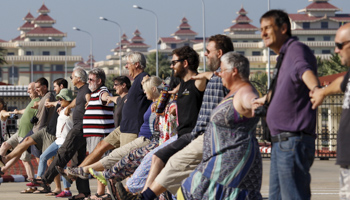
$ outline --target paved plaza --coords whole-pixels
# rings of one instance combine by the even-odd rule
[[[321,200],[335,200],[340,198],[338,196],[339,194],[338,190],[339,186],[338,180],[339,174],[339,166],[335,166],[335,159],[323,160],[315,159],[311,172],[312,174],[312,199]],[[19,191],[25,189],[25,183],[21,182],[17,183],[2,183],[0,186],[0,200],[19,200],[28,199],[35,200],[48,199],[52,199],[55,197],[47,197],[43,194],[20,194]],[[264,199],[268,199],[268,189],[270,160],[267,158],[263,158],[263,182],[261,192],[264,198]],[[93,194],[96,192],[97,184],[95,179],[90,179],[90,186]],[[77,191],[73,183],[72,188],[73,195],[77,193]]]

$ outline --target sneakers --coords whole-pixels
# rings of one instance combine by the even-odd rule
[[[67,171],[68,175],[78,177],[82,179],[89,179],[89,174],[84,172],[82,167],[69,168],[68,166]]]
[[[95,169],[89,168],[89,171],[91,175],[104,185],[107,186],[107,181],[104,176],[103,173],[104,172],[98,171],[93,170]]]
[[[60,194],[56,195],[56,198],[60,198],[71,197],[72,195],[72,194],[69,190],[67,191],[62,191]]]
[[[31,187],[40,186],[40,184],[38,184],[30,182],[31,183],[27,183],[26,186]]]

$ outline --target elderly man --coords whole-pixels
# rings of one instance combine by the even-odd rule
[[[143,116],[152,101],[147,100],[147,99],[142,88],[141,82],[144,76],[148,75],[144,70],[146,67],[146,61],[145,57],[142,53],[138,52],[131,52],[127,57],[127,62],[125,67],[129,70],[129,75],[134,78],[134,81],[128,92],[128,98],[123,107],[122,112],[122,119],[119,126],[100,142],[98,144],[94,150],[78,167],[83,167],[95,163],[100,160],[102,156],[106,151],[117,148],[134,140],[138,137],[139,130],[143,122]],[[105,163],[104,166],[106,168],[110,168],[114,164],[109,164],[108,157],[104,157],[100,162]],[[80,171],[75,173],[76,175],[88,177],[88,173],[83,173]]]
[[[272,49],[278,55],[278,60],[275,68],[278,70],[270,88],[268,95],[254,101],[254,107],[262,106],[263,104],[268,105],[266,118],[271,134],[272,149],[271,154],[270,184],[269,191],[269,199],[311,199],[311,193],[310,188],[311,176],[309,172],[314,159],[315,149],[315,139],[316,113],[311,107],[311,103],[309,97],[309,91],[316,89],[319,85],[317,77],[317,65],[315,57],[311,49],[291,36],[291,26],[288,14],[280,10],[272,10],[265,13],[260,19],[261,27],[261,36],[266,46]]]
[[[86,155],[86,140],[83,136],[83,118],[85,111],[85,107],[86,103],[90,100],[90,94],[91,92],[88,87],[87,80],[87,74],[83,68],[78,67],[73,70],[71,77],[73,85],[79,90],[76,97],[66,108],[66,116],[70,113],[71,109],[74,108],[73,115],[73,128],[69,132],[65,141],[59,149],[51,164],[42,178],[41,184],[45,189],[49,190],[49,183],[50,185],[58,174],[58,170],[66,166],[68,162],[72,159],[72,165],[75,166],[79,165],[84,159]],[[76,199],[90,196],[90,191],[89,184],[88,180],[77,179],[77,183],[76,183],[79,194],[72,198]]]
[[[104,71],[99,68],[95,68],[89,72],[88,83],[89,81],[89,88],[91,92],[91,97],[86,108],[83,120],[83,126],[84,136],[87,142],[87,150],[90,154],[98,143],[107,135],[114,130],[113,112],[113,108],[114,104],[112,103],[107,104],[107,97],[111,95],[108,89],[105,85],[106,76]]]
[[[142,194],[137,197],[143,199],[154,199],[162,193],[168,190],[175,195],[181,184],[181,181],[189,175],[202,160],[203,146],[203,134],[205,131],[210,118],[211,112],[226,95],[227,91],[222,84],[221,78],[212,73],[220,70],[220,58],[226,53],[234,49],[231,39],[229,37],[222,35],[214,35],[209,38],[209,42],[207,45],[207,50],[205,54],[211,72],[205,74],[209,80],[204,93],[203,100],[195,126],[191,133],[185,134],[177,140],[173,142],[171,146],[181,145],[182,149],[178,149],[170,155],[163,151],[168,151],[165,147],[154,154],[155,159],[152,158],[152,164],[147,181]],[[134,198],[132,194],[126,192],[121,183],[117,183],[118,199],[129,199]],[[191,138],[195,138],[193,142]]]
[[[34,103],[40,101],[37,93],[35,90],[35,83],[33,82],[28,85],[28,91],[30,99],[31,97],[31,101],[24,110],[14,110],[13,114],[22,114],[17,132],[9,139],[1,145],[0,152],[0,156],[5,156],[7,151],[8,150],[17,146],[22,140],[32,129],[33,125],[30,120],[36,113],[36,109],[33,109]],[[20,158],[22,160],[26,170],[27,175],[29,180],[34,178],[34,171],[33,167],[31,163],[31,154],[24,150]],[[15,158],[8,161],[5,166],[1,168],[0,173],[5,174],[3,173],[10,168],[8,166],[15,164],[18,159],[19,158],[15,159]],[[25,191],[29,191],[33,192],[33,191],[30,187]]]
[[[349,119],[350,113],[350,69],[345,76],[339,77],[335,80],[327,87],[321,89],[317,89],[310,93],[311,99],[312,104],[313,102],[313,109],[320,105],[325,97],[329,95],[338,93],[345,92],[343,104],[342,109],[342,114],[340,123],[339,128],[337,140],[337,159],[336,164],[340,166],[340,199],[350,199],[350,153],[349,149],[350,143],[350,137],[349,133],[350,129]],[[340,57],[342,65],[350,67],[350,23],[347,23],[339,28],[336,34],[335,41],[336,46],[335,51]]]
[[[39,151],[45,151],[51,144],[51,143],[55,141],[56,137],[56,127],[58,115],[58,112],[56,112],[61,106],[56,102],[43,101],[45,102],[45,107],[54,107],[55,112],[54,112],[47,126],[41,129],[23,140],[11,153],[4,157],[5,160],[8,161],[14,158],[19,159],[20,155],[25,151],[26,151],[29,146],[34,145],[38,148]],[[64,88],[68,88],[68,81],[62,78],[57,78],[53,83],[55,93],[58,94]],[[61,192],[60,176],[55,177],[55,181],[57,188],[52,193],[57,193]],[[16,163],[7,162],[4,168],[6,170]],[[37,184],[29,183],[28,182],[27,186],[38,186]],[[48,165],[51,163],[50,159]]]

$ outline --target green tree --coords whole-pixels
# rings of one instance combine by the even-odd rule
[[[110,75],[107,75],[105,83],[105,85],[110,91],[114,91],[113,87],[114,85],[113,79],[118,75],[112,74],[108,74]]]
[[[172,71],[170,67],[171,62],[168,60],[167,56],[161,53],[158,54],[159,74],[159,77],[163,79],[164,79],[167,77],[171,76],[171,71]],[[156,54],[154,51],[147,56],[147,66],[145,70],[145,71],[151,75],[156,75]]]
[[[7,64],[7,63],[4,57],[6,56],[7,52],[4,48],[0,47],[0,65]]]
[[[348,70],[349,69],[345,66],[343,66],[342,67],[340,58],[338,54],[332,54],[329,60],[322,59],[319,57],[317,57],[318,75],[319,77],[322,76],[330,75],[340,73]]]
[[[250,80],[254,87],[263,95],[265,95],[267,91],[267,80],[268,78],[266,73],[256,73],[250,76]]]

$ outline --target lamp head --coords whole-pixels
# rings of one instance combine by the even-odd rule
[[[74,30],[80,31],[80,29],[76,27],[73,27]]]
[[[137,9],[141,9],[143,8],[136,5],[133,5],[133,8]]]
[[[101,16],[102,17],[99,17],[100,20],[104,20],[107,21],[107,19]]]

